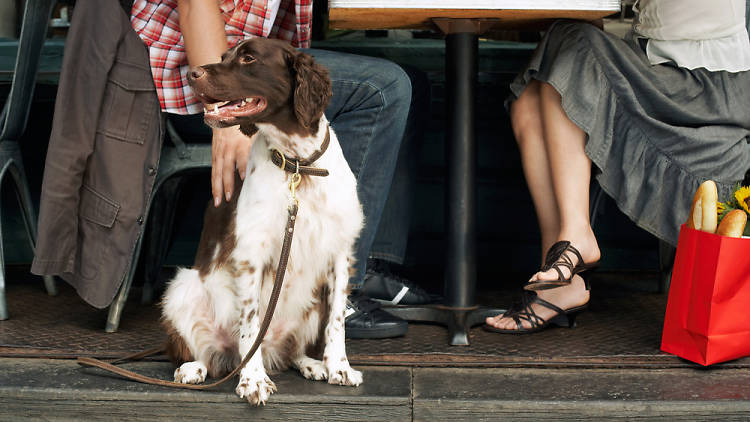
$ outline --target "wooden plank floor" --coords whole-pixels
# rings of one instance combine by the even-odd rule
[[[94,369],[83,369],[71,360],[25,359],[0,359],[0,420],[90,421],[95,420],[137,421],[180,420],[224,421],[242,419],[261,421],[451,421],[530,420],[710,420],[741,421],[750,418],[750,372],[739,369],[701,370],[688,368],[651,370],[643,369],[426,368],[412,367],[359,367],[364,373],[365,382],[359,387],[344,387],[306,380],[292,370],[271,376],[279,389],[264,407],[255,408],[233,394],[234,385],[227,384],[214,391],[178,391],[126,381]],[[146,375],[169,378],[172,367],[163,362],[143,362],[127,366]]]

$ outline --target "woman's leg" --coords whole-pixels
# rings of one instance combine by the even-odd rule
[[[540,89],[543,134],[549,163],[556,203],[560,217],[560,232],[557,240],[567,240],[581,252],[584,263],[597,262],[601,256],[589,219],[589,192],[591,172],[591,162],[584,150],[586,138],[585,132],[569,119],[562,107],[561,96],[554,87],[546,83],[542,83]],[[533,275],[532,280],[555,280],[558,276],[558,272],[553,269]],[[569,269],[561,268],[566,278],[570,276]],[[572,257],[574,263],[578,263],[576,257]]]
[[[525,176],[537,215],[541,237],[541,262],[543,262],[546,252],[553,243],[557,241],[560,231],[560,218],[552,182],[552,176],[544,138],[541,105],[541,83],[534,79],[524,90],[516,101],[511,104],[510,115],[514,136],[518,144]],[[516,325],[513,319],[496,316],[486,319],[487,324],[504,329],[514,329]],[[538,305],[532,305],[536,313],[545,312]],[[529,323],[524,323],[527,328]]]
[[[585,133],[569,119],[562,108],[560,96],[553,86],[534,80],[523,92],[511,109],[511,118],[515,135],[518,142],[527,181],[536,209],[542,236],[543,259],[548,248],[557,240],[569,240],[582,254],[586,263],[599,260],[599,250],[589,223],[588,208],[588,197],[591,163],[584,151]],[[539,297],[563,309],[567,309],[587,303],[589,296],[582,279],[576,275],[569,286],[536,292]],[[512,318],[497,316],[486,320],[489,325],[504,329],[517,329],[516,323]],[[537,304],[531,304],[534,312],[545,320],[555,316],[555,311]],[[531,279],[555,279],[558,274],[553,270],[536,274]],[[527,321],[522,321],[522,326],[528,328],[532,325]]]
[[[534,79],[522,93],[516,102],[512,103],[510,114],[514,135],[519,147],[524,173],[537,215],[541,238],[541,258],[543,263],[546,252],[553,243],[557,241],[560,229],[560,217],[557,207],[551,205],[556,204],[555,193],[552,187],[552,177],[544,139],[541,111],[540,82]]]

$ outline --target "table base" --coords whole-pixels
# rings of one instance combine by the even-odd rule
[[[408,321],[417,322],[437,323],[446,327],[449,335],[449,344],[455,346],[466,346],[470,345],[468,332],[471,327],[484,323],[486,318],[490,316],[498,316],[506,311],[503,309],[498,309],[476,306],[468,308],[459,308],[440,305],[427,305],[423,306],[398,306],[390,307],[384,306],[382,309],[396,316]]]

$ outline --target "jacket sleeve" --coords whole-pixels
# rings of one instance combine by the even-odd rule
[[[108,74],[113,65],[118,45],[124,35],[123,21],[119,15],[120,10],[112,10],[107,2],[96,0],[78,0],[67,39],[54,111],[53,124],[44,170],[35,256],[31,271],[36,274],[57,274],[73,272],[77,248],[78,214],[82,182],[88,159],[92,152]],[[92,28],[107,28],[106,33]],[[118,8],[117,2],[112,2]]]

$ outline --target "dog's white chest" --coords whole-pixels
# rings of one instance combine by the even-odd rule
[[[356,182],[336,142],[325,154],[322,161],[331,165],[328,176],[304,175],[296,191],[298,209],[296,217],[292,247],[289,259],[291,267],[314,273],[329,266],[332,259],[350,245],[357,236],[361,227],[363,218],[356,192]],[[248,254],[255,258],[262,256],[275,265],[278,259],[289,216],[289,208],[294,203],[290,186],[292,175],[269,162],[267,145],[255,145],[253,150],[243,188],[237,205],[236,232],[238,246],[236,253],[242,255]]]

